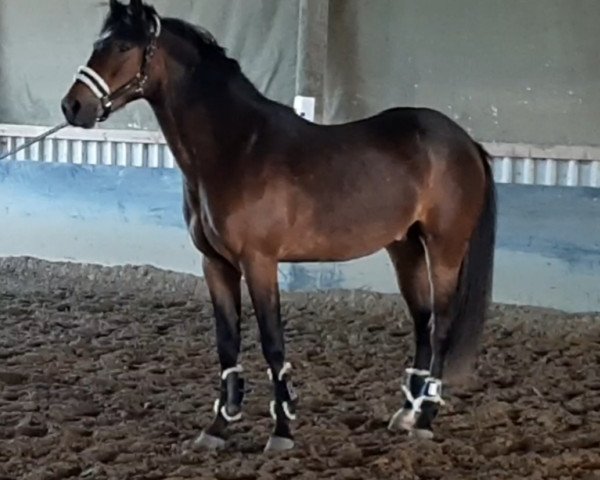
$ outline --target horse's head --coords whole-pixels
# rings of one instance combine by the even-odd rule
[[[158,38],[161,32],[161,20],[153,8],[143,4],[141,0],[131,0],[130,5],[125,5],[116,0],[110,0],[110,9],[99,39],[95,42],[93,51],[87,65],[79,68],[72,86],[62,102],[62,109],[66,119],[72,125],[87,128],[93,128],[97,121],[103,121],[114,111],[137,99],[145,97],[152,88],[152,61],[156,51]]]

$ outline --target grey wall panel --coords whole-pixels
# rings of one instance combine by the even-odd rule
[[[600,3],[596,0],[506,0],[499,2],[475,0],[330,0],[328,63],[326,75],[326,118],[335,122],[366,116],[395,105],[423,105],[443,110],[481,140],[542,145],[600,146]],[[60,120],[59,102],[77,66],[86,59],[106,8],[96,0],[0,0],[0,123],[50,124]],[[294,93],[298,24],[298,0],[156,0],[160,13],[186,18],[211,30],[240,62],[252,81],[267,95],[291,105]],[[157,128],[146,106],[137,105],[118,114],[105,127],[109,128]]]
[[[331,0],[327,93],[329,117],[334,121],[361,117],[397,105],[434,107],[448,114],[481,140],[556,145],[600,145],[600,3],[596,0],[418,0]]]

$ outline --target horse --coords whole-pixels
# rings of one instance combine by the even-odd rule
[[[415,353],[403,386],[405,401],[389,422],[389,430],[403,430],[418,438],[433,438],[433,423],[443,403],[442,384],[451,372],[474,366],[492,289],[496,229],[496,194],[489,153],[460,126],[439,111],[426,108],[391,108],[368,118],[332,125],[313,123],[296,114],[294,110],[263,95],[207,30],[176,18],[161,17],[153,6],[134,0],[126,4],[111,0],[104,23],[87,64],[81,67],[60,106],[69,125],[90,129],[133,101],[145,100],[151,107],[182,174],[183,214],[192,241],[202,257],[202,267],[214,313],[217,352],[220,364],[220,394],[214,403],[214,418],[194,441],[201,448],[220,449],[226,446],[227,426],[241,419],[245,391],[242,365],[238,363],[240,340],[241,280],[246,282],[258,324],[261,345],[273,389],[269,409],[275,425],[264,450],[281,451],[295,447],[291,423],[297,418],[298,396],[292,384],[291,365],[286,360],[284,332],[281,319],[278,268],[280,262],[343,262],[386,250],[395,269],[399,287],[414,323]]]

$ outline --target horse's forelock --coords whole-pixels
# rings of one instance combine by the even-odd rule
[[[152,6],[144,5],[143,15],[135,15],[127,5],[117,1],[111,2],[110,9],[107,15],[101,31],[101,35],[107,32],[111,32],[118,36],[123,36],[140,41],[146,40],[150,30],[152,18],[157,13]]]

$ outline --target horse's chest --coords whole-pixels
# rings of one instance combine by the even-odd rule
[[[212,249],[222,255],[228,257],[231,252],[231,249],[227,239],[226,225],[219,216],[215,215],[215,212],[209,208],[209,203],[205,200],[200,199],[193,210],[188,226],[189,231],[196,246],[203,252],[208,249]]]

